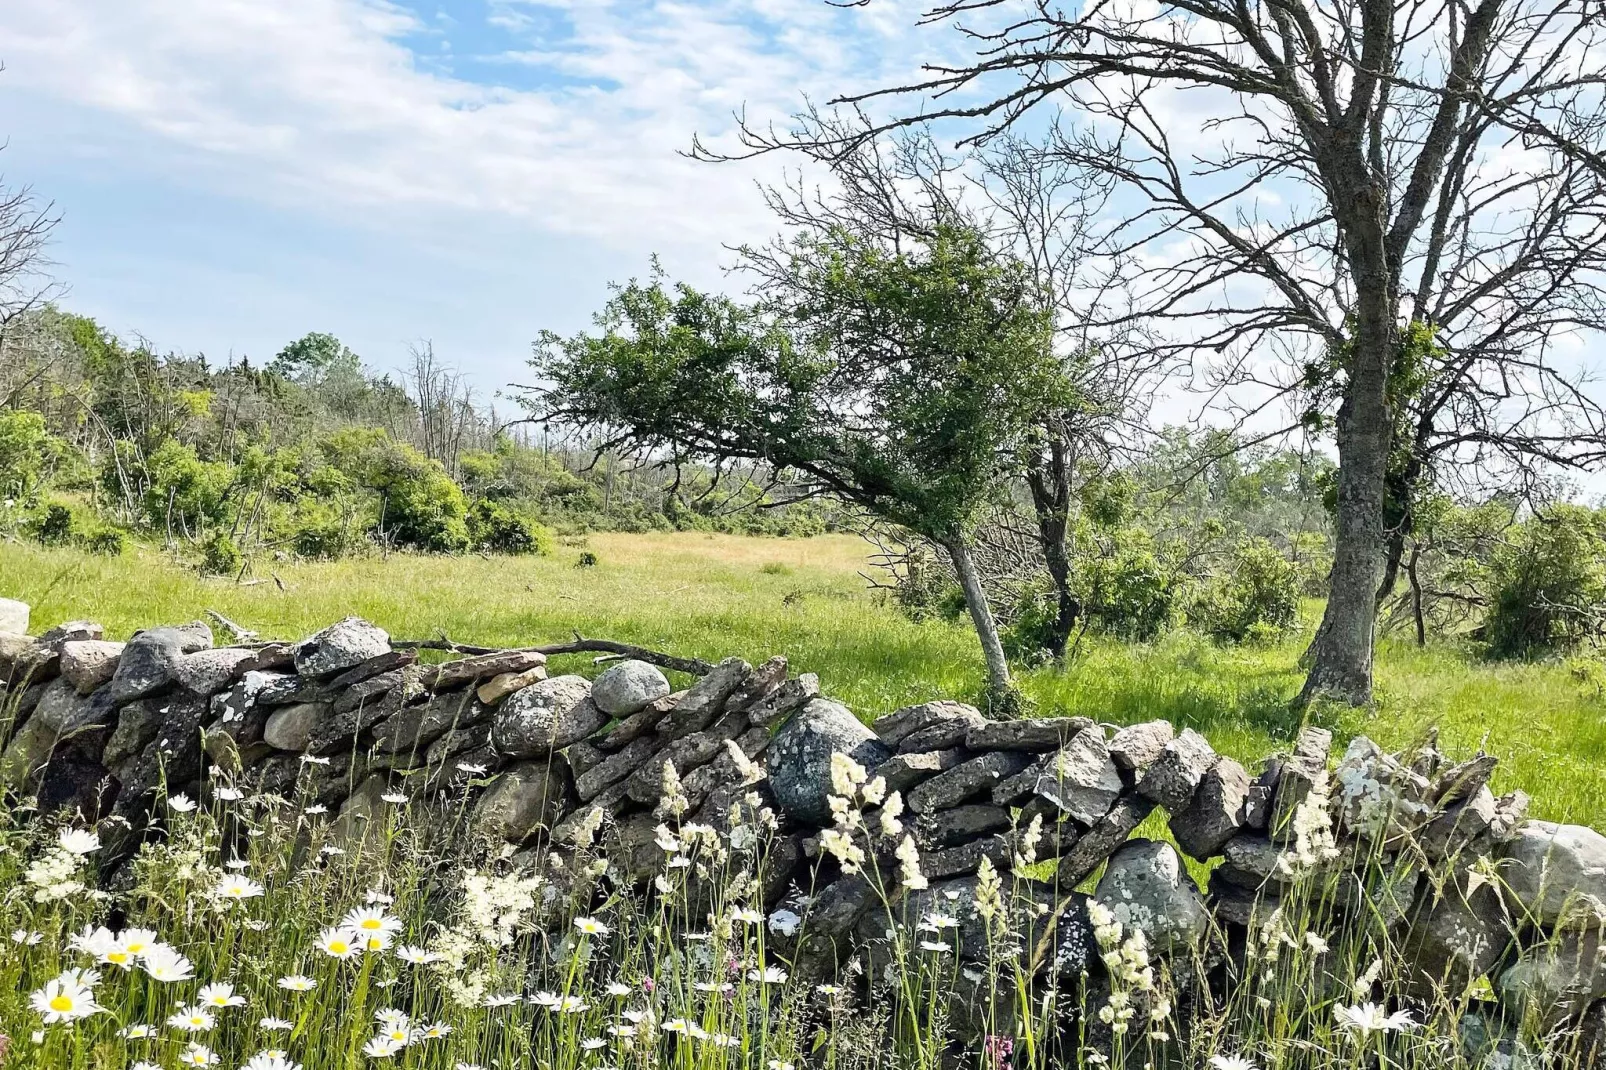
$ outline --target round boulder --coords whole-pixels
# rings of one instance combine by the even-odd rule
[[[812,699],[777,733],[770,744],[768,765],[771,787],[781,808],[798,820],[821,828],[832,823],[828,799],[832,793],[831,760],[834,754],[843,753],[870,771],[892,756],[889,748],[844,705],[828,699]]]
[[[494,747],[504,755],[523,758],[544,755],[579,741],[601,728],[608,720],[591,699],[591,683],[584,678],[576,675],[564,675],[539,682],[515,692],[498,706],[492,722],[491,738]]]
[[[1093,898],[1111,911],[1127,930],[1142,931],[1151,950],[1163,953],[1191,949],[1204,935],[1209,923],[1208,911],[1178,852],[1167,843],[1138,838],[1124,843],[1110,858]]]
[[[296,672],[302,676],[317,677],[332,675],[354,667],[369,659],[391,652],[390,637],[385,631],[365,620],[354,617],[348,617],[293,645],[291,649]]]
[[[1530,820],[1517,828],[1514,838],[1503,849],[1510,864],[1502,870],[1508,892],[1520,907],[1530,912],[1543,924],[1554,924],[1565,914],[1575,913],[1598,920],[1606,920],[1606,837],[1588,827]]]
[[[615,664],[596,678],[591,687],[591,698],[601,712],[616,717],[628,716],[638,712],[654,702],[670,694],[670,686],[664,674],[655,666],[639,660],[627,660]]]

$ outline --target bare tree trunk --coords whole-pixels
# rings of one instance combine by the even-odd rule
[[[1299,700],[1302,705],[1321,695],[1353,705],[1368,704],[1372,695],[1375,615],[1386,550],[1384,526],[1386,470],[1392,438],[1386,384],[1397,349],[1396,304],[1379,234],[1352,239],[1352,246],[1369,245],[1351,257],[1356,267],[1357,321],[1347,371],[1349,381],[1337,420],[1338,471],[1335,552],[1328,602],[1310,652],[1310,670]]]
[[[1009,670],[996,623],[968,547],[962,536],[956,535],[943,543],[955,569],[971,617],[980,642],[987,669],[989,694],[995,705],[1005,701],[1012,689]]]
[[[1063,659],[1070,636],[1082,611],[1081,603],[1071,590],[1068,544],[1070,485],[1070,472],[1075,462],[1068,458],[1064,439],[1056,435],[1051,439],[1047,458],[1035,457],[1027,472],[1027,482],[1032,497],[1039,535],[1040,548],[1056,594],[1057,609],[1048,649],[1056,660]]]

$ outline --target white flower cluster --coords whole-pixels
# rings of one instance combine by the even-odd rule
[[[832,793],[827,799],[835,824],[821,833],[820,844],[824,851],[837,859],[845,873],[859,873],[868,859],[866,847],[873,847],[877,836],[887,841],[897,841],[893,853],[899,864],[899,883],[908,890],[921,890],[930,885],[921,870],[918,848],[912,835],[905,832],[902,817],[905,807],[900,792],[888,792],[884,778],[870,776],[862,766],[847,755],[837,752],[831,758]],[[867,809],[877,809],[875,828],[871,828],[863,818]]]

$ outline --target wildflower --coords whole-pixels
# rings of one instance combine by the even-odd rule
[[[621,997],[630,995],[633,991],[629,986],[619,982],[610,982],[606,987],[605,991],[609,996]]]
[[[607,936],[611,930],[606,924],[597,919],[589,917],[577,917],[574,921],[574,926],[580,933],[590,936]]]
[[[831,755],[830,769],[833,792],[838,796],[853,797],[868,778],[868,773],[861,765],[844,753],[836,752]]]
[[[801,916],[790,910],[778,909],[768,918],[768,926],[771,931],[784,936],[790,936],[796,933],[802,922]]]
[[[427,965],[441,959],[438,954],[413,945],[400,945],[395,949],[394,954],[397,958],[412,965]]]
[[[117,1036],[131,1040],[146,1039],[156,1036],[157,1032],[156,1027],[150,1024],[136,1023],[127,1026],[119,1030]]]
[[[208,1007],[225,1008],[244,1006],[246,1002],[244,997],[235,993],[231,984],[223,983],[212,983],[201,988],[197,997],[200,1003]]]
[[[1376,1032],[1407,1031],[1416,1024],[1408,1012],[1401,1010],[1388,1015],[1382,1006],[1371,1002],[1367,1002],[1353,1007],[1337,1006],[1335,1011],[1340,1027],[1364,1039]]]
[[[320,803],[315,803],[305,807],[302,813],[306,816],[316,816],[328,813],[328,807]]]
[[[229,786],[223,786],[215,789],[214,793],[214,797],[221,801],[228,802],[236,802],[241,800],[245,797],[239,789]]]
[[[300,1065],[289,1061],[283,1052],[273,1051],[266,1051],[256,1054],[240,1070],[301,1070]]]
[[[758,981],[767,984],[785,984],[789,976],[786,970],[772,966],[768,966],[760,970],[755,968],[749,971],[748,980]]]
[[[327,857],[335,857],[342,856],[346,853],[344,849],[331,844],[327,844],[320,848],[320,854]]]
[[[408,795],[397,793],[386,793],[381,795],[381,800],[392,805],[402,805],[408,802]]]
[[[172,983],[186,980],[193,976],[194,967],[191,961],[166,944],[156,944],[142,955],[142,966],[148,976],[160,982]]]
[[[488,770],[488,765],[474,763],[458,762],[456,768],[460,771],[468,774],[472,776],[477,776],[485,774]]]
[[[764,916],[761,912],[750,907],[742,907],[733,910],[731,916],[733,922],[749,925],[756,925],[764,922]]]
[[[131,1065],[130,1070],[161,1070],[161,1068],[155,1064],[148,1061],[138,1061]]]
[[[387,1058],[393,1056],[406,1045],[386,1036],[374,1036],[363,1046],[362,1053],[371,1058]]]
[[[660,801],[655,812],[660,816],[681,817],[690,807],[689,799],[685,796],[682,782],[672,761],[666,760],[663,764],[660,797]]]
[[[1259,1070],[1254,1063],[1241,1055],[1224,1055],[1218,1054],[1212,1056],[1209,1061],[1210,1066],[1217,1070]]]
[[[19,929],[14,931],[9,935],[13,943],[28,946],[35,946],[43,940],[43,933]]]
[[[142,958],[155,947],[161,946],[156,934],[152,930],[141,928],[131,928],[123,931],[119,936],[123,949],[130,955],[137,959]]]
[[[580,1047],[584,1050],[591,1051],[599,1050],[607,1046],[607,1041],[601,1038],[586,1038],[581,1041]]]
[[[512,994],[502,993],[487,996],[483,1001],[482,1005],[488,1009],[496,1009],[513,1005],[519,1002],[519,996]]]
[[[58,843],[61,849],[74,856],[83,857],[98,850],[101,845],[98,835],[95,831],[63,828],[58,835]]]
[[[663,1031],[671,1033],[684,1033],[688,1032],[692,1024],[686,1020],[681,1018],[667,1020],[662,1026]]]
[[[356,938],[364,951],[371,953],[378,953],[389,949],[394,940],[389,933],[376,931],[356,934]]]
[[[183,1006],[167,1019],[167,1025],[188,1032],[203,1032],[212,1029],[216,1023],[214,1017],[203,1005]]]
[[[208,1067],[217,1065],[220,1061],[220,1057],[208,1047],[192,1041],[178,1057],[179,1065],[190,1067]]]
[[[287,1031],[293,1027],[293,1023],[281,1018],[269,1016],[259,1020],[258,1025],[262,1030],[276,1032]]]
[[[561,998],[556,1008],[557,1012],[563,1014],[577,1014],[582,1013],[589,1009],[589,1004],[585,1003],[579,996],[567,995]]]
[[[367,908],[355,908],[347,913],[338,927],[357,933],[364,934],[377,932],[390,933],[400,932],[402,925],[401,921],[389,915],[381,909]]]
[[[279,978],[276,984],[282,989],[295,992],[303,992],[310,991],[316,987],[317,981],[304,975],[293,974]]]
[[[379,888],[372,888],[365,894],[365,903],[370,906],[375,905],[380,905],[386,906],[394,904],[394,897],[385,893]]]
[[[865,853],[851,838],[838,829],[830,828],[822,831],[820,838],[820,846],[822,850],[836,858],[841,865],[844,872],[851,874],[859,871],[865,860]]]
[[[177,813],[188,813],[197,810],[197,804],[185,794],[179,794],[170,797],[167,801],[168,808]]]
[[[239,901],[264,895],[264,886],[249,878],[235,875],[222,877],[211,893],[213,899]]]
[[[309,754],[302,754],[299,760],[304,764],[314,764],[322,766],[327,766],[331,764],[331,758],[324,756],[317,756]]]
[[[415,1039],[421,1040],[442,1039],[449,1035],[452,1031],[452,1027],[444,1022],[439,1021],[420,1027],[415,1032]]]
[[[834,997],[842,993],[841,987],[833,984],[818,984],[815,988],[816,993],[829,997]]]
[[[951,951],[952,947],[947,942],[928,940],[924,940],[919,943],[919,949],[925,951],[942,953]]]
[[[337,927],[333,927],[324,930],[320,935],[318,945],[323,952],[331,957],[344,960],[352,958],[361,950],[358,936],[349,930]]]
[[[984,855],[977,869],[977,883],[974,904],[977,915],[986,920],[990,920],[1002,912],[1001,881],[991,860]]]

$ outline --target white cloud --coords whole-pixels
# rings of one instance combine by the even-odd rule
[[[439,55],[454,16],[418,16],[382,0],[10,0],[0,8],[0,35],[7,67],[0,85],[64,104],[105,122],[105,151],[126,165],[285,205],[386,220],[467,211],[549,230],[624,242],[725,240],[767,228],[751,182],[780,162],[741,167],[702,165],[681,157],[694,132],[729,137],[732,111],[745,105],[752,116],[785,117],[809,91],[821,97],[910,72],[916,50],[896,45],[913,21],[917,4],[890,0],[861,13],[837,10],[814,0],[503,0],[493,10],[501,23],[530,32],[558,16],[573,28],[555,42],[529,37],[499,57],[527,76],[491,86],[448,74]]]

